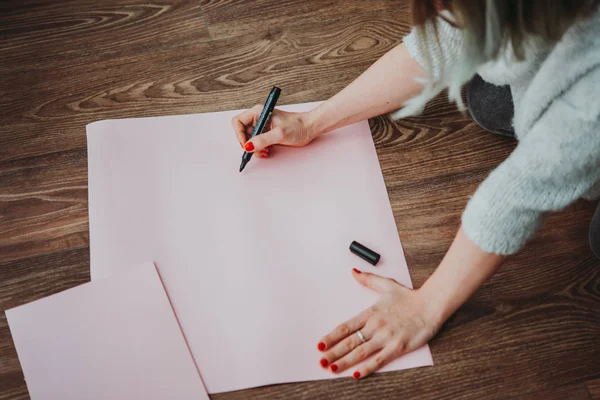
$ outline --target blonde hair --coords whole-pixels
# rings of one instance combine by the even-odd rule
[[[417,39],[423,43],[429,40],[435,40],[440,46],[436,20],[440,17],[462,30],[463,40],[461,53],[450,70],[444,69],[444,65],[438,66],[440,73],[436,80],[431,75],[432,64],[430,54],[424,54],[424,61],[428,76],[422,80],[424,88],[421,94],[406,102],[403,108],[392,116],[397,119],[420,113],[428,101],[447,88],[449,100],[455,102],[461,110],[465,109],[461,95],[461,87],[470,80],[484,63],[498,59],[507,50],[511,50],[518,61],[524,59],[531,38],[548,43],[557,42],[568,28],[580,19],[590,15],[597,9],[600,0],[413,0],[413,22],[416,27]],[[430,38],[426,28],[426,24],[432,24],[435,38]]]

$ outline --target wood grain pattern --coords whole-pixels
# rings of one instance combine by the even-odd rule
[[[587,381],[586,386],[591,396],[592,400],[600,400],[600,379],[596,379],[588,382]]]
[[[281,104],[321,100],[335,94],[408,33],[410,16],[406,0],[310,0],[105,0],[9,0],[0,4],[0,266],[0,311],[70,288],[89,280],[89,250],[85,124],[100,119],[192,113],[244,108],[264,100],[264,95],[274,83],[285,88]],[[273,386],[211,396],[216,399],[378,399],[415,398],[432,399],[585,398],[582,388],[598,399],[600,371],[600,262],[593,257],[587,245],[587,227],[595,205],[581,201],[552,216],[525,249],[513,258],[446,323],[431,344],[436,367],[376,375],[359,383],[349,379]],[[435,269],[457,230],[462,210],[476,187],[514,148],[515,141],[482,132],[469,117],[461,114],[441,96],[430,104],[423,115],[394,123],[386,115],[370,121],[388,192],[414,284],[419,287]],[[25,399],[29,398],[3,311],[0,315],[0,399]]]
[[[540,392],[528,394],[523,396],[519,396],[511,400],[585,400],[591,400],[590,394],[584,384],[576,384],[578,385],[566,386],[557,388]]]
[[[317,22],[321,25],[320,33],[328,32],[323,27],[333,21],[347,18],[359,14],[376,12],[381,17],[392,17],[403,23],[408,28],[410,17],[408,2],[404,1],[390,0],[348,1],[326,0],[317,1],[293,0],[282,1],[264,0],[247,1],[229,0],[199,0],[201,4],[212,38],[233,37],[253,33],[257,30],[267,30],[280,27],[305,26]]]
[[[9,1],[0,5],[0,36],[2,40],[0,51],[3,68],[11,68],[18,65],[37,68],[46,68],[45,61],[51,62],[54,69],[75,63],[80,65],[121,55],[142,54],[150,50],[187,46],[210,39],[200,6],[196,0],[173,1],[165,0],[157,0],[150,2],[143,0],[105,0],[101,2],[90,0],[27,0],[19,2]],[[22,65],[23,57],[28,57],[33,64]]]

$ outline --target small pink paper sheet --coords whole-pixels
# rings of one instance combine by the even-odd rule
[[[147,264],[123,268],[119,276],[95,281],[6,311],[6,315],[32,400],[126,400],[209,399],[154,265]]]
[[[368,123],[362,122],[325,135],[304,148],[276,147],[270,160],[254,157],[241,174],[238,170],[243,152],[232,131],[231,120],[239,111],[202,114],[102,121],[88,125],[90,247],[92,279],[119,273],[132,263],[150,259],[156,263],[209,394],[272,384],[349,376],[354,370],[335,375],[319,366],[318,340],[338,325],[377,301],[378,295],[359,285],[351,276],[352,267],[394,278],[410,288],[411,282]],[[433,364],[430,350],[426,345],[384,367],[383,372]],[[376,268],[349,252],[349,244],[355,240],[383,255]],[[288,111],[306,111],[318,105],[314,103],[280,107]]]

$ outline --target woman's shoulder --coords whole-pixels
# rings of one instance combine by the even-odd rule
[[[527,132],[533,125],[550,107],[552,103],[565,106],[565,119],[569,117],[591,119],[597,118],[600,111],[600,23],[600,12],[596,12],[595,15],[571,27],[554,47],[537,72],[520,102],[521,107],[515,113],[515,118],[514,122],[516,130],[520,132]]]

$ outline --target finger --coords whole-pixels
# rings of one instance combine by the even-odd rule
[[[251,135],[253,130],[253,126],[250,125],[245,128],[245,131],[246,135],[243,142],[244,143],[240,142],[240,147],[241,145],[242,149],[246,150],[245,148],[245,144],[247,140],[247,138]]]
[[[275,128],[266,132],[256,136],[247,142],[252,144],[254,150],[252,151],[256,152],[278,143],[283,139],[283,131],[279,128]]]
[[[370,308],[353,318],[337,326],[334,330],[324,337],[323,337],[318,346],[319,350],[323,351],[331,348],[336,344],[345,338],[351,335],[356,335],[356,331],[362,328],[365,324],[367,320],[372,313],[372,309]]]
[[[264,149],[262,150],[258,153],[259,157],[263,158],[267,158],[269,157],[269,153],[268,150]]]
[[[353,333],[348,336],[336,344],[332,346],[329,350],[324,353],[320,364],[326,366],[335,362],[358,347],[363,343],[356,333]]]
[[[361,362],[382,348],[381,343],[377,340],[370,340],[363,343],[362,342],[350,352],[339,359],[330,362],[330,370],[335,373],[341,372]]]
[[[383,349],[378,353],[376,354],[363,365],[362,365],[354,372],[353,377],[356,379],[360,379],[365,377],[373,373],[392,361],[401,355],[393,346],[388,346]]]
[[[246,135],[246,129],[249,127],[253,127],[256,120],[260,114],[262,110],[263,106],[257,105],[237,115],[233,118],[231,123],[237,138],[240,143],[244,144],[247,140]]]
[[[370,273],[364,273],[353,268],[353,275],[356,281],[357,281],[362,285],[375,291],[381,293],[391,290],[401,285],[393,279],[382,277],[378,275]]]

